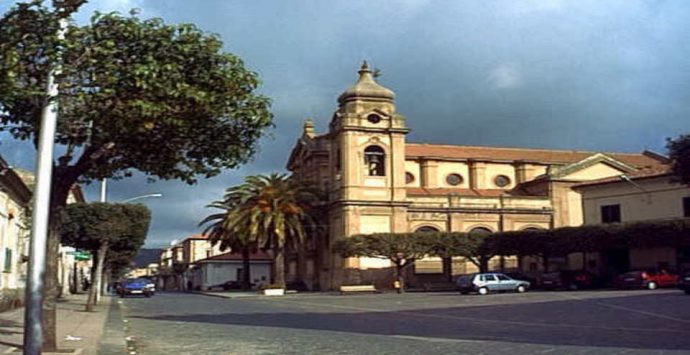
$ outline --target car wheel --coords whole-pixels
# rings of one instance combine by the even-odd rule
[[[647,286],[648,289],[652,290],[657,289],[658,286],[656,282],[649,282]]]
[[[523,293],[527,291],[527,288],[525,286],[521,285],[517,287],[516,291],[519,293]]]
[[[478,289],[478,294],[483,295],[487,295],[489,292],[488,288],[484,287],[482,287]]]

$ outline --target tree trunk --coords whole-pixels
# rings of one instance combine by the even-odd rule
[[[99,262],[98,254],[99,255],[98,251],[94,252],[92,250],[92,266],[90,270],[90,275],[89,280],[90,284],[87,290],[87,301],[85,307],[85,311],[89,312],[93,310],[93,306],[96,301],[94,292],[95,284],[94,282],[96,278],[97,266]]]
[[[102,296],[106,295],[107,289],[108,284],[109,286],[110,280],[110,272],[109,267],[104,266],[104,270],[103,271],[101,284],[100,291],[100,296]]]
[[[405,293],[405,285],[404,281],[403,270],[404,266],[400,263],[396,263],[396,278],[398,283],[397,292],[398,293],[400,294]]]
[[[281,246],[276,249],[274,259],[274,268],[275,272],[274,279],[274,283],[280,287],[285,288],[285,262],[284,253],[285,251],[283,246]]]
[[[75,294],[79,293],[78,292],[79,282],[78,267],[78,263],[75,259],[73,266],[72,283],[70,290],[70,293]]]
[[[296,271],[296,280],[303,282],[306,278],[306,246],[304,242],[299,242],[297,248]]]
[[[70,191],[79,176],[74,174],[67,174],[59,168],[53,170],[53,188],[51,192],[51,202],[49,226],[49,230],[46,247],[45,272],[43,276],[43,293],[42,320],[41,324],[43,337],[42,348],[42,352],[55,352],[57,349],[57,333],[56,308],[58,289],[58,259],[60,243],[59,226],[59,212],[62,207],[66,206]]]
[[[452,262],[452,257],[443,257],[442,259],[442,263],[443,273],[445,277],[448,282],[452,282],[453,281]]]
[[[42,349],[43,352],[53,352],[57,350],[57,333],[56,306],[58,291],[58,275],[59,235],[55,226],[55,222],[51,217],[51,221],[46,246],[45,272],[43,278],[43,284],[42,327],[43,336]]]
[[[251,276],[250,247],[243,247],[241,251],[242,255],[243,270],[242,279],[242,290],[251,290]]]
[[[488,266],[489,260],[490,258],[486,256],[481,256],[479,257],[480,267],[480,272],[484,273],[487,272],[489,267]]]
[[[89,295],[89,300],[86,305],[86,311],[93,311],[93,306],[98,302],[98,296],[100,292],[100,288],[102,277],[104,264],[108,248],[108,242],[103,242],[98,250],[97,255],[97,264],[96,269],[94,273],[94,280],[93,280]]]
[[[548,273],[549,271],[549,256],[547,255],[543,255],[542,258],[542,264],[544,271],[544,273]]]

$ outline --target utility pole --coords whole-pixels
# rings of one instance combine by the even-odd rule
[[[38,145],[36,183],[33,207],[30,246],[30,256],[28,268],[28,274],[25,298],[26,302],[24,321],[24,347],[23,354],[28,355],[40,355],[43,340],[42,325],[43,311],[42,313],[45,266],[50,214],[54,139],[56,129],[58,108],[58,86],[55,80],[55,76],[60,73],[60,63],[55,63],[47,76],[46,98],[42,113],[40,134]],[[67,19],[60,19],[58,34],[58,39],[64,39],[67,23]]]

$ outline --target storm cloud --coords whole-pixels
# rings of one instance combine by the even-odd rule
[[[690,110],[690,3],[684,1],[563,1],[559,0],[495,1],[354,0],[344,1],[258,1],[108,0],[94,1],[84,7],[76,19],[84,22],[94,10],[127,12],[130,7],[140,8],[142,17],[158,16],[171,23],[190,22],[223,38],[226,50],[240,56],[251,70],[258,72],[263,82],[261,92],[273,99],[276,128],[262,142],[262,149],[250,164],[190,187],[176,182],[147,183],[142,176],[110,183],[109,199],[114,201],[148,192],[163,192],[164,198],[140,201],[152,208],[154,218],[147,245],[158,246],[200,231],[196,224],[211,211],[203,207],[212,200],[221,198],[224,188],[241,182],[245,175],[283,170],[290,149],[300,133],[303,119],[313,118],[318,131],[325,132],[339,94],[355,81],[358,67],[364,58],[381,71],[380,83],[395,91],[397,108],[412,130],[407,141],[455,144],[637,152],[647,148],[664,153],[665,138],[689,132]],[[32,149],[2,139],[1,153],[12,165],[33,168]],[[89,200],[98,199],[97,186],[86,187]],[[0,10],[4,12],[10,5],[2,2]]]

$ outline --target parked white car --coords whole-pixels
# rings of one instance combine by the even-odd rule
[[[526,292],[529,288],[531,284],[527,281],[513,279],[506,275],[501,273],[477,273],[475,274],[465,275],[458,277],[457,282],[458,290],[463,294],[467,294],[471,292],[476,292],[484,296],[490,292],[516,292],[521,293]]]

